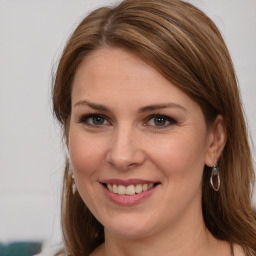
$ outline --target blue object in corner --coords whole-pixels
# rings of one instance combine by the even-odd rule
[[[42,243],[40,242],[31,242],[28,241],[24,242],[14,242],[5,244],[1,243],[0,244],[0,256],[32,256],[39,253],[41,251]]]

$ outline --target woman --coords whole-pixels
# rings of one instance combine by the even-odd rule
[[[63,252],[67,255],[157,255],[247,255],[256,255],[256,219],[251,199],[251,189],[254,182],[254,175],[246,128],[235,75],[229,53],[217,28],[207,16],[191,4],[176,0],[125,0],[115,7],[97,9],[82,21],[70,38],[61,57],[54,82],[53,103],[56,116],[62,125],[68,152],[63,185],[62,210],[62,223],[65,246]]]

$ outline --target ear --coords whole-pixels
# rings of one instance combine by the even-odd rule
[[[208,143],[206,155],[205,160],[205,165],[212,167],[215,163],[216,165],[217,161],[221,155],[225,146],[226,142],[227,135],[226,132],[226,128],[224,119],[222,115],[218,115],[213,123],[209,129],[208,134]]]

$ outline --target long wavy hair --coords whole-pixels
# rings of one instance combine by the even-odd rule
[[[116,6],[100,8],[92,12],[80,23],[67,42],[59,62],[53,81],[53,106],[55,115],[62,126],[64,138],[67,144],[71,109],[71,87],[76,70],[83,59],[92,52],[102,47],[118,47],[132,52],[157,69],[163,76],[189,96],[201,106],[207,125],[211,124],[219,113],[224,117],[227,133],[227,142],[219,162],[221,185],[219,192],[215,192],[210,186],[210,172],[207,166],[204,171],[202,186],[202,208],[205,224],[214,237],[241,245],[247,256],[256,255],[256,214],[252,204],[252,188],[254,184],[254,175],[253,166],[248,139],[248,132],[246,126],[235,73],[229,53],[220,32],[210,18],[191,4],[177,0],[125,0]],[[67,159],[64,175],[62,198],[62,224],[65,253],[74,256],[83,256],[88,255],[99,245],[104,242],[104,228],[95,218],[82,200],[78,193],[72,194],[72,182],[69,163]]]

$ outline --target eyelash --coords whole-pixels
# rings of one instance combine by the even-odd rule
[[[154,114],[152,115],[151,115],[146,119],[147,123],[151,120],[158,118],[159,119],[164,119],[162,120],[166,121],[170,123],[167,125],[160,126],[154,125],[150,125],[156,129],[163,129],[169,127],[169,126],[177,124],[177,121],[170,117],[165,115],[159,114]]]
[[[159,114],[153,114],[146,118],[143,125],[147,126],[147,122],[148,123],[150,120],[157,119],[155,118],[161,119],[165,122],[164,125],[163,126],[153,125],[148,125],[149,126],[154,128],[155,129],[163,129],[169,127],[169,126],[177,124],[177,121],[170,117],[165,115]],[[90,127],[100,128],[107,124],[96,124],[90,123],[87,121],[91,118],[102,118],[104,123],[106,120],[109,124],[108,118],[105,116],[101,114],[96,113],[94,114],[90,114],[82,116],[78,121],[80,123],[82,123]],[[165,124],[167,122],[169,122],[169,124]]]
[[[87,121],[91,118],[102,118],[103,120],[107,120],[109,122],[106,116],[103,116],[105,115],[94,113],[96,114],[91,114],[85,115],[80,118],[78,122],[81,123],[85,124],[86,125],[91,127],[95,127],[100,128],[100,126],[104,125],[103,124],[99,125],[101,124],[97,125],[95,124],[91,124]]]

